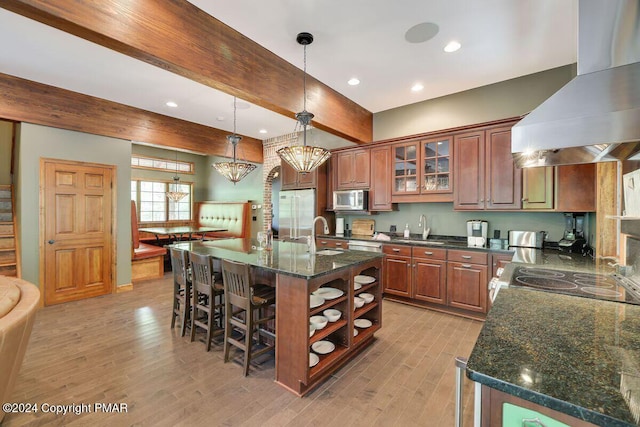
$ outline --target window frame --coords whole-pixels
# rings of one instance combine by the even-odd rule
[[[182,160],[168,159],[164,158],[132,154],[131,157],[131,168],[135,169],[148,170],[158,171],[165,172],[176,173],[176,163],[181,165],[185,165],[189,166],[189,170],[178,170],[177,173],[183,175],[181,174],[190,175],[195,175],[195,163],[193,162]],[[168,166],[163,168],[161,167],[145,166],[133,165],[134,159],[140,159],[163,162]],[[170,168],[169,169],[168,165],[173,163],[174,167]]]
[[[164,184],[165,188],[164,192],[168,191],[171,185],[175,184],[174,180],[168,181],[170,180],[154,179],[133,178],[129,181],[132,183],[136,183],[136,212],[140,223],[149,224],[176,223],[193,221],[194,207],[194,202],[193,198],[194,190],[194,182],[180,181],[179,184],[188,186],[189,188],[190,201],[189,206],[189,219],[169,219],[169,208],[170,204],[165,195],[165,207],[164,211],[165,215],[165,220],[157,221],[143,221],[141,213],[141,182],[158,183]],[[130,195],[133,195],[133,189],[130,183]]]

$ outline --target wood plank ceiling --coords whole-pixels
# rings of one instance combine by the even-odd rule
[[[97,3],[71,0],[4,0],[0,4],[3,8],[159,67],[292,118],[297,111],[303,95],[302,85],[291,85],[291,81],[302,81],[302,71],[184,0],[169,1],[141,0],[126,2],[119,0],[104,0]],[[122,134],[117,137],[182,148],[206,154],[225,155],[226,143],[223,131],[139,110],[135,119],[128,117],[117,119],[122,124],[135,123],[128,133],[141,136],[145,139]],[[356,143],[370,142],[372,138],[372,113],[308,75],[307,84],[307,108],[315,114],[314,126]],[[47,93],[63,97],[58,103],[61,110],[39,115],[42,121],[46,115],[57,117],[58,127],[62,127],[113,136],[112,131],[97,132],[94,128],[105,122],[104,117],[87,125],[95,130],[83,129],[78,120],[89,113],[78,110],[70,114],[72,124],[66,125],[67,113],[76,108],[82,109],[89,105],[102,114],[125,113],[132,114],[133,108],[95,98],[89,101],[78,94],[53,88],[0,74],[3,89],[18,91],[10,94],[14,102],[27,103],[21,108],[15,106],[13,120],[33,121],[20,116],[30,109],[51,105],[25,95],[35,90],[40,95]],[[255,155],[260,141],[246,137],[243,141],[248,160],[257,161]],[[0,105],[4,110],[9,102],[3,101]],[[79,102],[75,108],[70,103]],[[31,101],[40,105],[30,106]]]

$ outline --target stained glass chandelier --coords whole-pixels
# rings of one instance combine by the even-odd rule
[[[236,159],[236,152],[238,144],[242,138],[241,136],[236,134],[236,99],[234,96],[233,108],[234,106],[234,117],[233,134],[226,137],[228,141],[233,146],[233,162],[218,162],[211,165],[222,175],[230,181],[234,183],[234,185],[241,180],[257,167],[256,165],[246,162],[238,162]]]
[[[297,121],[295,132],[302,125],[303,145],[296,145],[283,148],[277,151],[279,156],[298,172],[303,173],[307,173],[312,171],[325,162],[331,155],[329,151],[321,147],[307,146],[307,129],[315,115],[306,110],[306,47],[313,42],[313,36],[309,33],[304,32],[297,35],[297,42],[304,46],[304,61],[303,84],[304,91],[303,110],[295,115]]]
[[[175,163],[176,169],[176,173],[173,179],[174,183],[173,184],[173,191],[166,191],[166,197],[173,202],[177,202],[183,199],[183,198],[189,194],[186,192],[179,191],[179,181],[180,179],[178,175],[178,153],[176,149],[176,159]],[[169,184],[170,188],[172,184]]]

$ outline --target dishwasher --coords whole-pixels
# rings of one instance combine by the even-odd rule
[[[380,242],[362,241],[356,240],[348,241],[348,249],[351,250],[367,251],[371,252],[375,252],[382,253],[382,243]]]

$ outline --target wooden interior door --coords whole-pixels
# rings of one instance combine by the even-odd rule
[[[111,292],[113,283],[113,220],[112,183],[115,175],[113,167],[72,162],[49,160],[42,160],[41,187],[43,191],[41,211],[43,227],[41,234],[41,246],[44,252],[41,262],[41,282],[44,286],[44,304],[50,305],[107,294]]]

